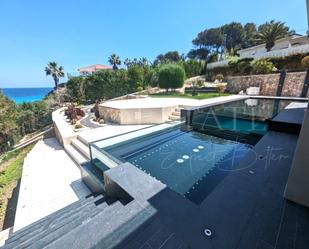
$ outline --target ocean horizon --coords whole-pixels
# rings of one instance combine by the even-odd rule
[[[2,91],[4,95],[8,97],[14,101],[18,104],[20,104],[26,102],[33,102],[41,100],[54,88],[50,87],[30,87],[28,88],[1,88]]]

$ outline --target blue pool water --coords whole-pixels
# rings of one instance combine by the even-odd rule
[[[191,125],[198,130],[210,130],[217,129],[221,131],[228,131],[245,134],[258,134],[262,135],[266,133],[268,129],[267,120],[272,118],[288,105],[292,101],[286,100],[262,99],[248,99],[244,100],[236,101],[212,107],[199,109],[194,111]]]
[[[2,90],[4,94],[5,95],[16,102],[18,104],[25,102],[32,102],[41,100],[54,88],[3,88]]]
[[[103,149],[121,161],[127,161],[159,180],[181,195],[189,195],[191,190],[195,188],[196,184],[212,172],[221,160],[231,160],[227,170],[231,170],[238,165],[233,165],[232,160],[236,160],[243,157],[251,147],[235,141],[220,138],[192,131],[183,131],[179,128],[153,134],[142,138],[138,138],[105,148]]]

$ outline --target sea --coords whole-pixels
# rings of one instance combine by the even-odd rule
[[[44,88],[3,88],[1,89],[4,95],[15,101],[18,104],[25,102],[32,102],[42,100],[53,88],[46,87]]]

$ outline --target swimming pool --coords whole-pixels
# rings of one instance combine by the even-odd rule
[[[266,99],[257,99],[251,98],[249,99],[235,101],[224,104],[203,108],[199,108],[193,111],[190,125],[195,128],[195,130],[214,132],[218,129],[221,131],[232,132],[243,134],[250,134],[253,136],[264,135],[268,129],[267,121],[276,115],[289,104],[292,102],[288,100]]]
[[[191,125],[187,126],[180,122],[165,123],[96,142],[90,145],[92,162],[96,167],[103,171],[116,166],[124,162],[129,162],[148,174],[159,180],[176,192],[197,203],[201,202],[230,171],[238,170],[238,163],[252,151],[252,147],[263,135],[267,130],[267,120],[275,115],[291,101],[262,100],[250,99],[254,102],[236,101],[222,105],[194,110],[193,112]]]
[[[118,144],[103,148],[108,153],[112,155],[119,160],[123,162],[129,162],[164,183],[179,194],[184,195],[189,194],[191,189],[203,178],[209,174],[218,164],[222,159],[228,160],[228,157],[233,157],[236,159],[243,156],[251,147],[235,141],[228,140],[192,131],[184,131],[178,125],[176,127],[141,138],[137,138]]]

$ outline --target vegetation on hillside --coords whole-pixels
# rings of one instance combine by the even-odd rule
[[[282,22],[277,22],[273,20],[258,26],[254,23],[247,23],[243,25],[237,22],[232,22],[219,27],[207,29],[199,33],[192,41],[194,48],[189,52],[187,56],[192,59],[197,59],[206,60],[208,63],[218,59],[219,56],[223,56],[223,54],[236,55],[238,50],[247,48],[261,44],[266,43],[266,49],[270,50],[274,45],[275,40],[288,36],[295,33],[287,26]]]
[[[18,105],[13,101],[8,98],[0,91],[0,153],[11,149],[14,145],[21,137],[25,135],[41,129],[48,125],[52,123],[51,114],[52,110],[58,106],[54,103],[56,102],[53,95],[48,96],[45,100],[35,102],[31,103],[25,103]]]
[[[265,47],[267,51],[270,51],[275,45],[275,41],[279,39],[283,38],[294,33],[294,31],[290,31],[289,27],[286,26],[285,23],[281,22],[277,22],[274,20],[269,21],[271,22],[267,22],[259,27],[259,30],[256,36],[257,36],[257,41],[261,43],[265,43]]]
[[[22,174],[22,168],[24,159],[28,153],[34,146],[30,145],[22,149],[4,154],[4,155],[0,161],[0,222],[1,228],[5,229],[8,227],[3,227],[4,220],[6,215],[12,217],[15,212],[16,204],[9,207],[8,205],[9,201],[13,199],[15,200],[17,196],[12,197],[13,191],[17,186]],[[7,221],[11,226],[13,221]],[[7,209],[10,208],[10,210]]]
[[[230,94],[226,93],[200,93],[197,95],[193,95],[189,93],[182,94],[182,93],[177,92],[173,91],[175,92],[169,92],[150,94],[151,97],[160,98],[187,98],[196,99],[198,100],[211,98],[223,96],[227,96]]]

